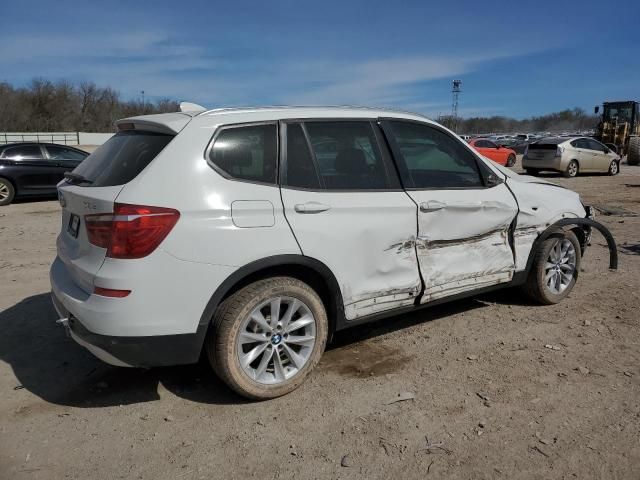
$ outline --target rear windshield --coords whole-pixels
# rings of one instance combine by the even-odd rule
[[[533,143],[529,144],[528,149],[544,149],[555,150],[558,144],[562,143],[568,140],[567,138],[545,138],[540,140]]]
[[[133,179],[155,158],[174,137],[173,135],[142,131],[128,130],[116,134],[85,159],[73,172],[83,177],[89,181],[91,186],[113,186],[126,184]]]

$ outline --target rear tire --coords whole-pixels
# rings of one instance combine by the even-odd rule
[[[634,166],[640,164],[640,137],[631,137],[629,140],[627,159],[627,164]]]
[[[575,285],[580,267],[581,253],[580,244],[575,234],[571,231],[555,233],[538,245],[532,255],[535,255],[531,269],[523,289],[527,296],[538,303],[549,305],[558,303],[569,295]]]
[[[614,160],[609,164],[608,174],[612,176],[617,175],[619,172],[619,165],[618,161]]]
[[[252,283],[231,295],[220,305],[214,317],[213,329],[206,342],[207,355],[215,372],[233,390],[244,397],[255,400],[269,399],[285,395],[298,387],[318,363],[324,351],[328,334],[328,320],[322,300],[312,288],[300,280],[288,277],[273,277]]]
[[[507,167],[512,167],[515,165],[516,161],[516,156],[512,154],[511,153],[508,157],[506,164]]]
[[[15,189],[12,183],[8,180],[4,178],[0,178],[0,206],[8,205],[12,202],[15,197]]]
[[[577,161],[575,160],[571,160],[563,174],[566,178],[573,178],[577,176],[579,171],[579,166]]]

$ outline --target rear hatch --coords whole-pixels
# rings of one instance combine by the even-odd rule
[[[532,160],[551,160],[557,156],[558,149],[558,145],[561,141],[565,141],[567,139],[561,140],[551,139],[549,140],[541,140],[537,142],[529,144],[527,150],[527,157]]]
[[[78,287],[88,293],[92,293],[94,279],[103,263],[108,250],[90,243],[86,227],[86,215],[92,215],[113,213],[117,197],[126,184],[135,178],[163,149],[174,138],[174,134],[132,129],[121,131],[115,135],[88,157],[58,185],[59,198],[62,208],[62,219],[61,230],[57,242],[58,257],[66,266],[69,274]]]

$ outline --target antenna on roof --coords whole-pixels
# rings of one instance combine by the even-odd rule
[[[190,113],[202,112],[207,110],[206,108],[198,104],[187,102],[181,102],[179,106],[180,107],[180,111],[185,113],[189,112]]]

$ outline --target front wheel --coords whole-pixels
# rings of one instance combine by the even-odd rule
[[[234,293],[223,302],[215,314],[212,333],[207,340],[206,349],[210,363],[220,378],[239,394],[250,399],[259,400],[273,398],[289,393],[298,387],[318,363],[324,350],[328,334],[328,320],[322,300],[312,288],[300,280],[288,277],[274,277],[255,282]]]
[[[571,160],[563,174],[565,177],[570,178],[576,177],[578,174],[579,169],[578,162],[575,160]]]
[[[512,167],[515,165],[516,161],[516,156],[512,154],[510,154],[507,159],[506,166],[508,167]]]
[[[609,165],[608,174],[612,176],[615,175],[617,175],[619,172],[619,165],[617,161],[613,160]]]
[[[524,288],[525,293],[532,299],[539,303],[548,305],[558,303],[568,295],[575,285],[580,267],[581,249],[578,239],[572,231],[559,231],[542,242],[532,253],[535,257]]]

